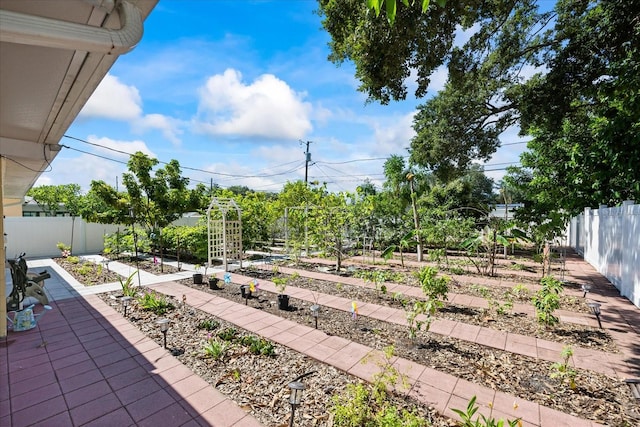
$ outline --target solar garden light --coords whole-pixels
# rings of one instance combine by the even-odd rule
[[[315,321],[315,329],[319,328],[318,327],[318,319],[320,307],[318,304],[315,304],[310,307],[310,309],[311,311]]]
[[[583,284],[581,287],[584,293],[583,296],[584,299],[586,297],[587,293],[589,293],[592,287],[590,284]]]
[[[130,296],[125,296],[121,297],[121,302],[124,309],[124,317],[127,317],[127,309],[131,300],[134,299]]]
[[[293,425],[295,410],[301,403],[303,392],[305,388],[304,384],[299,381],[294,381],[288,384],[291,391],[289,402],[291,405],[291,414],[289,422],[289,427],[292,427]]]
[[[163,333],[164,339],[164,347],[166,350],[167,346],[167,333],[169,326],[169,319],[163,318],[156,321],[156,322],[160,327],[161,332]]]
[[[587,303],[593,313],[597,318],[599,326],[602,330],[602,326],[600,318],[601,310],[601,305],[600,303],[592,302]]]

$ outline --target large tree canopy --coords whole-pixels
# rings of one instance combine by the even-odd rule
[[[584,204],[617,203],[626,198],[640,198],[640,146],[639,142],[640,102],[640,6],[639,2],[620,0],[558,0],[553,10],[540,11],[535,0],[473,0],[447,1],[443,8],[432,3],[424,14],[416,1],[397,9],[394,23],[370,11],[362,0],[318,0],[324,27],[332,37],[330,59],[337,64],[349,59],[354,62],[361,89],[371,101],[385,103],[406,98],[409,84],[415,84],[415,96],[426,96],[431,74],[440,65],[448,66],[449,76],[445,89],[419,107],[414,124],[417,135],[411,143],[411,162],[434,171],[439,178],[449,180],[459,175],[476,159],[488,160],[500,144],[499,135],[510,126],[520,126],[521,134],[534,136],[522,163],[532,174],[532,183],[541,189],[545,180],[554,185],[560,207],[574,211]],[[472,35],[463,46],[454,45],[456,31],[470,29]]]

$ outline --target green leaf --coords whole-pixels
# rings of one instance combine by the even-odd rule
[[[386,5],[387,17],[389,21],[390,24],[393,24],[395,20],[396,10],[396,0],[386,0]]]
[[[429,6],[430,2],[430,0],[423,0],[422,3],[422,13],[425,13],[427,10]]]
[[[376,16],[379,16],[380,12],[381,0],[367,0],[367,5],[369,9],[374,9]]]
[[[447,0],[436,0],[436,3],[441,7],[445,7],[446,5]]]
[[[393,255],[394,250],[396,249],[396,245],[391,245],[388,247],[382,252],[381,257],[386,260],[389,260]]]

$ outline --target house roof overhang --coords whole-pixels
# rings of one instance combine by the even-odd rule
[[[46,171],[60,150],[60,141],[91,95],[118,58],[135,47],[142,36],[144,21],[159,0],[0,0],[0,154],[2,163],[0,181],[3,188],[3,206],[19,203],[41,174]]]

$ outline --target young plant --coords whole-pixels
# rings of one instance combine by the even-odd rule
[[[390,402],[388,388],[394,387],[400,378],[404,386],[408,388],[406,380],[406,375],[402,375],[392,364],[394,348],[390,346],[383,349],[383,361],[375,361],[381,369],[373,378],[373,384],[367,386],[361,383],[357,384],[347,384],[344,394],[332,396],[332,405],[329,410],[333,416],[333,425],[339,427],[366,426],[386,426],[421,427],[430,425],[428,421],[420,416],[414,411],[399,408]]]
[[[221,324],[217,321],[212,319],[207,319],[202,321],[197,325],[198,330],[199,329],[203,329],[209,331],[211,331],[218,328]]]
[[[430,300],[445,301],[448,299],[448,285],[451,279],[447,276],[437,277],[438,270],[428,266],[421,269],[418,273],[419,281],[423,292]]]
[[[248,335],[241,338],[240,341],[242,345],[248,347],[250,353],[257,355],[271,356],[275,355],[275,348],[272,343],[265,339],[250,335]]]
[[[562,350],[561,355],[563,359],[562,362],[556,362],[551,365],[549,377],[552,378],[557,378],[563,382],[568,383],[571,389],[577,388],[575,380],[578,372],[569,365],[569,360],[573,354],[573,349],[569,346],[564,346]]]
[[[217,337],[218,337],[226,341],[231,341],[235,340],[238,334],[238,330],[234,328],[230,327],[222,330],[217,333]]]
[[[128,278],[123,281],[121,277],[118,277],[121,287],[123,296],[135,297],[137,293],[137,289],[133,283],[133,278],[137,272],[138,271],[134,271]]]
[[[288,280],[288,278],[284,277],[273,277],[271,280],[280,294],[284,294],[285,291],[287,286]]]
[[[553,312],[560,307],[560,295],[563,290],[562,283],[550,276],[545,276],[541,281],[542,288],[536,293],[532,299],[536,312],[536,316],[539,323],[548,327],[553,326],[559,322],[558,317],[554,316]]]
[[[203,350],[206,356],[211,358],[215,360],[222,360],[227,353],[231,350],[232,344],[227,341],[221,340],[215,337],[209,336],[207,340],[203,346]]]
[[[71,246],[69,246],[61,242],[58,242],[56,245],[59,251],[60,249],[61,255],[64,259],[65,258],[69,257],[71,254]]]
[[[157,315],[163,315],[168,311],[174,308],[174,305],[168,301],[167,297],[158,295],[152,292],[147,292],[138,298],[138,301],[141,307],[145,310],[151,311]]]
[[[505,293],[505,297],[506,301],[503,303],[493,298],[492,294],[488,288],[484,286],[480,286],[475,289],[479,292],[481,296],[487,300],[488,310],[494,312],[498,315],[504,315],[508,313],[513,307],[513,301],[510,293]]]
[[[519,283],[514,286],[511,290],[511,295],[516,299],[522,301],[528,300],[530,296],[530,292],[526,285],[522,283]]]
[[[477,397],[473,396],[468,403],[466,410],[451,408],[452,411],[459,415],[462,423],[460,427],[502,427],[506,425],[510,427],[520,427],[522,424],[521,418],[506,421],[502,419],[498,420],[494,418],[483,415],[482,414],[474,420],[473,418],[479,408],[476,403]]]
[[[419,332],[424,326],[426,331],[428,331],[432,322],[434,314],[441,303],[439,301],[430,299],[425,301],[421,300],[414,301],[414,303],[410,310],[406,310],[406,315],[409,331],[409,338],[413,340],[416,338],[418,330]],[[427,316],[425,318],[420,320],[418,316],[425,315]]]

